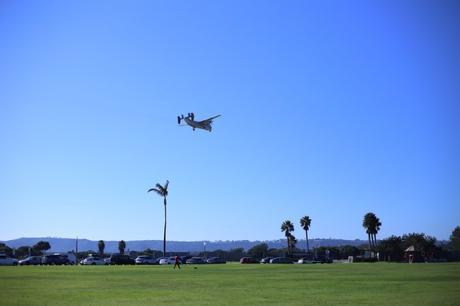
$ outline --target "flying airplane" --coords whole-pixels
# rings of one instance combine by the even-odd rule
[[[194,118],[195,117],[194,113],[188,113],[188,115],[184,117],[184,115],[179,116],[177,117],[178,123],[179,124],[181,124],[182,119],[183,120],[185,121],[187,125],[191,126],[194,131],[196,128],[206,130],[210,132],[212,131],[212,127],[211,125],[214,119],[220,117],[220,115],[215,116],[201,121],[195,121]]]

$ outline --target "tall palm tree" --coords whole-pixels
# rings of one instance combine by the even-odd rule
[[[307,252],[309,252],[309,248],[308,231],[310,227],[312,221],[309,216],[304,216],[304,217],[300,219],[300,223],[301,227],[305,230],[306,234],[306,238]]]
[[[163,257],[166,257],[166,237],[167,217],[167,204],[168,188],[169,182],[167,179],[166,182],[164,186],[158,183],[156,184],[156,188],[151,188],[147,191],[149,192],[153,191],[163,197],[164,201],[164,230],[163,251]]]
[[[378,247],[377,246],[377,241],[376,236],[379,230],[380,230],[380,226],[383,224],[379,221],[381,220],[374,214],[373,218],[372,219],[372,230],[373,240],[374,248]]]
[[[283,222],[281,226],[281,231],[285,233],[285,237],[287,238],[288,250],[289,255],[291,252],[291,232],[294,231],[294,226],[291,221],[287,220]]]
[[[98,243],[98,247],[99,253],[102,257],[103,256],[105,247],[105,244],[103,240],[100,240]]]
[[[368,235],[369,245],[369,249],[375,249],[377,245],[377,242],[376,235],[380,229],[380,227],[382,224],[379,219],[374,213],[370,212],[364,216],[363,225],[363,227],[366,228],[366,232]]]
[[[288,238],[289,239],[289,243],[291,252],[291,256],[295,247],[296,247],[297,241],[296,237],[291,233]]]
[[[370,212],[368,213],[366,213],[364,217],[362,226],[366,229],[366,234],[367,232],[368,236],[369,249],[372,249],[372,246],[373,244],[371,239],[373,230],[372,231],[374,217],[376,215]]]

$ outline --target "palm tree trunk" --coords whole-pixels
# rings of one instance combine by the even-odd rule
[[[164,233],[163,250],[163,257],[166,257],[166,235],[167,217],[167,211],[166,209],[167,205],[167,201],[165,196],[164,199],[164,213],[165,217],[164,224]]]
[[[291,243],[291,239],[292,238],[288,237],[288,253],[290,257],[292,252],[291,247],[292,249]]]
[[[309,253],[309,245],[308,234],[308,230],[306,230],[306,239],[307,249],[307,253]]]
[[[290,251],[290,241],[289,236],[286,236],[287,240],[287,251],[289,257]]]
[[[368,233],[368,239],[369,245],[369,249],[370,251],[372,247],[371,242],[371,235],[372,234]]]

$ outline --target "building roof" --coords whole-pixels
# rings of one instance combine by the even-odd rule
[[[408,247],[405,251],[406,252],[415,252],[415,247],[412,245]]]

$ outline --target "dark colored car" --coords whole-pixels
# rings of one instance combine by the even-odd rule
[[[205,261],[209,264],[226,264],[226,260],[223,259],[219,257],[212,257],[206,260],[208,261]]]
[[[193,257],[189,259],[186,262],[186,264],[205,264],[206,262],[203,258],[199,257]]]
[[[38,265],[42,264],[42,257],[40,256],[30,256],[24,259],[19,261],[19,265]]]
[[[333,260],[325,256],[319,256],[315,258],[315,261],[318,263],[324,264],[325,263],[333,263]]]
[[[240,263],[243,264],[252,264],[259,263],[259,261],[253,258],[249,257],[243,257],[240,259]]]
[[[58,254],[55,254],[51,255],[46,255],[42,257],[42,264],[47,265],[65,265],[69,264],[69,261],[67,256]]]
[[[277,257],[270,260],[271,265],[272,264],[292,264],[292,260],[288,258],[284,257]]]
[[[193,257],[191,256],[180,256],[179,258],[181,263],[186,263],[187,260]]]
[[[128,255],[116,254],[112,254],[110,257],[110,264],[113,265],[133,265],[135,264],[135,260],[133,259]]]

